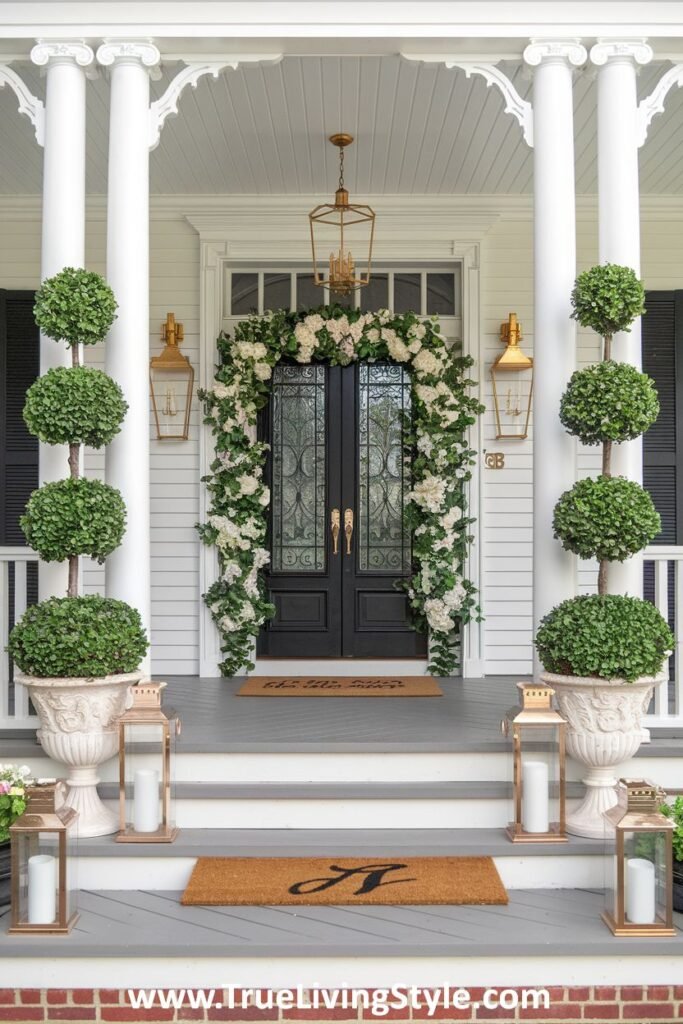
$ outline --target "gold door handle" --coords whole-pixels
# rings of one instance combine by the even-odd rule
[[[344,531],[346,539],[346,554],[351,555],[351,544],[354,525],[354,518],[353,509],[347,508],[344,514]]]
[[[340,510],[335,508],[331,512],[330,526],[333,544],[333,554],[338,555],[338,542],[340,530]]]

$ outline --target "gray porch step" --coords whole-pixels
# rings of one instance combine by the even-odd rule
[[[395,829],[356,830],[270,829],[189,829],[182,829],[173,844],[118,844],[113,836],[79,840],[78,855],[82,857],[166,857],[233,856],[241,857],[372,856],[491,856],[495,857],[582,856],[603,856],[605,848],[602,841],[571,837],[566,844],[545,843],[520,845],[511,843],[502,829]]]
[[[205,800],[443,800],[504,800],[512,797],[512,783],[502,781],[466,782],[436,781],[411,783],[361,782],[284,782],[236,783],[180,782],[175,785],[176,801]],[[103,799],[118,799],[119,789],[115,783],[102,783],[98,788]],[[580,798],[584,791],[581,783],[571,782],[566,785],[568,798]]]
[[[485,906],[243,907],[181,907],[179,891],[126,891],[81,892],[79,906],[81,918],[75,931],[62,938],[6,935],[8,913],[0,918],[0,958],[94,959],[107,957],[166,958],[271,958],[304,956],[310,960],[334,957],[551,957],[561,963],[568,957],[683,956],[683,934],[673,938],[615,939],[599,918],[604,895],[597,890],[510,890],[508,906]],[[676,915],[676,924],[683,927],[683,917]]]

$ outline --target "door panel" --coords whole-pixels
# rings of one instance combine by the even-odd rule
[[[407,596],[395,590],[395,579],[411,574],[411,538],[402,521],[405,496],[410,487],[409,469],[403,461],[401,413],[410,409],[410,379],[404,368],[391,364],[365,364],[343,368],[281,364],[274,370],[272,399],[261,423],[261,436],[271,444],[266,477],[271,490],[270,534],[271,564],[265,580],[277,615],[261,632],[258,654],[279,657],[425,657],[427,639],[411,629]],[[331,528],[332,510],[339,511],[340,531],[335,554]]]
[[[411,575],[411,537],[404,524],[403,512],[405,497],[410,488],[410,468],[403,461],[402,414],[410,409],[410,376],[404,368],[397,364],[363,363],[343,370],[343,431],[342,494],[344,509],[349,508],[355,513],[351,555],[344,546],[343,572],[343,655],[349,657],[425,657],[427,648],[426,638],[411,627],[407,595],[395,589],[395,580]]]
[[[265,478],[271,490],[269,533],[271,562],[266,578],[270,599],[276,608],[275,616],[262,631],[257,648],[260,655],[281,657],[337,657],[341,655],[341,611],[338,598],[341,583],[339,558],[332,556],[329,511],[340,506],[340,434],[333,426],[340,420],[339,369],[318,364],[304,366],[281,363],[274,370],[271,400],[261,419],[260,434],[271,446]]]

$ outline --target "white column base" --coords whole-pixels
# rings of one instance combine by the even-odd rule
[[[65,803],[78,812],[78,838],[88,838],[114,834],[119,831],[119,824],[117,815],[103,804],[97,792],[98,777],[97,766],[86,767],[70,767],[67,778],[69,792]]]

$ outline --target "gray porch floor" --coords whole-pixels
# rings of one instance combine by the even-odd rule
[[[71,935],[58,939],[0,935],[0,957],[43,956],[52,958],[137,956],[162,957],[255,957],[301,956],[316,957],[554,956],[683,955],[683,934],[674,938],[615,939],[600,920],[601,894],[590,891],[510,891],[508,907],[436,906],[328,907],[181,907],[177,892],[83,892],[80,898],[81,917]],[[683,928],[683,917],[677,915],[677,925]]]
[[[166,703],[178,709],[184,724],[179,750],[190,752],[280,752],[295,751],[312,753],[349,752],[486,752],[509,749],[499,730],[502,714],[517,702],[516,677],[458,678],[441,681],[444,698],[244,698],[235,696],[243,681],[237,680],[177,676],[168,678]],[[653,732],[653,743],[641,747],[640,756],[675,756],[683,753],[683,732]],[[5,761],[35,752],[31,732],[0,734],[0,754]]]

